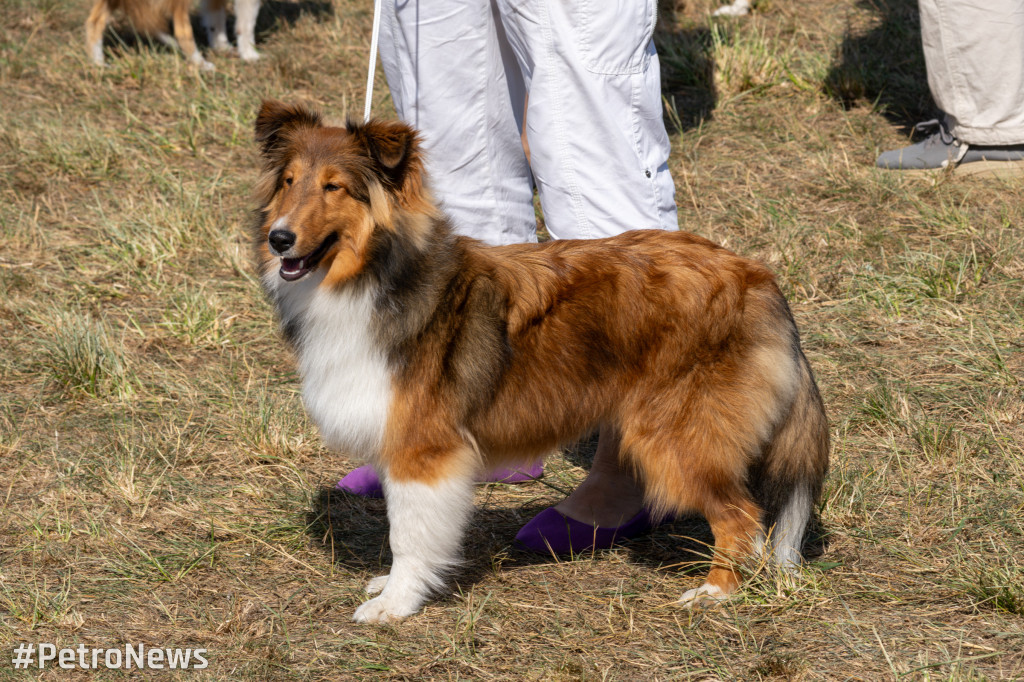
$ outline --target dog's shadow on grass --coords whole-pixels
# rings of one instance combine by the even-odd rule
[[[325,487],[318,491],[307,514],[307,526],[310,533],[336,563],[350,570],[377,574],[388,570],[392,559],[387,539],[388,527],[385,500],[364,498]],[[487,505],[476,510],[464,537],[464,562],[455,577],[460,584],[474,584],[495,573],[496,567],[519,567],[553,563],[566,559],[533,553],[515,546],[514,537],[522,525],[546,508],[546,502],[527,505]],[[707,522],[701,516],[685,516],[663,524],[645,535],[628,541],[614,551],[626,551],[629,562],[658,570],[700,575],[707,571],[713,537]],[[573,465],[589,468],[596,445],[596,436],[591,436],[566,449],[562,455]],[[804,557],[810,559],[820,556],[827,546],[827,534],[816,517],[811,523],[803,548]],[[582,557],[592,556],[591,552],[583,552]],[[601,550],[592,555],[601,556]]]
[[[335,563],[352,571],[376,575],[388,572],[392,559],[387,539],[388,525],[384,501],[359,497],[326,487],[318,492],[308,513],[307,526],[314,539]],[[500,569],[557,563],[568,558],[537,554],[515,547],[513,539],[524,522],[543,510],[546,506],[539,504],[530,506],[488,507],[476,511],[464,539],[464,562],[453,577],[461,585],[477,584]],[[642,536],[631,540],[613,551],[627,553],[628,562],[656,570],[688,575],[703,575],[707,570],[713,536],[706,521],[698,516],[685,516],[664,524]],[[811,524],[803,549],[804,559],[814,559],[824,553],[828,543],[827,534],[816,517]],[[578,557],[602,556],[603,551],[581,553]]]
[[[307,526],[311,534],[336,563],[354,571],[380,572],[387,569],[392,561],[387,539],[388,525],[385,500],[365,498],[325,487],[316,492],[307,517]],[[467,529],[463,544],[465,560],[456,576],[461,583],[474,583],[494,572],[497,561],[501,566],[514,567],[551,563],[563,559],[548,555],[540,555],[517,547],[513,539],[523,524],[546,508],[546,502],[526,505],[503,505],[487,504],[477,508]],[[630,561],[651,567],[685,571],[697,562],[706,561],[712,537],[708,524],[699,516],[677,519],[623,545]],[[573,465],[589,469],[597,442],[596,433],[565,449],[562,456]]]
[[[318,491],[307,514],[307,527],[311,536],[336,563],[350,570],[376,573],[387,569],[392,561],[387,539],[388,527],[385,501],[363,498],[326,487]],[[564,558],[536,554],[516,547],[512,540],[523,524],[545,508],[544,504],[477,508],[464,537],[464,562],[456,576],[459,582],[472,584],[494,573],[496,561],[504,568],[553,563]],[[696,562],[706,561],[712,536],[706,522],[698,516],[676,519],[622,545],[631,562],[655,568],[686,571]]]

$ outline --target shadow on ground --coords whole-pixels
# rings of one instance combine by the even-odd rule
[[[385,501],[377,499],[368,499],[326,487],[319,490],[307,515],[306,524],[311,535],[336,563],[350,570],[374,572],[390,565],[391,557],[387,539],[388,526]],[[514,546],[514,537],[522,525],[545,508],[544,503],[530,505],[488,506],[476,510],[464,540],[464,564],[456,577],[461,584],[473,584],[494,573],[495,566],[514,567],[553,563],[559,559],[522,550]],[[661,570],[686,574],[706,572],[713,536],[706,521],[701,516],[685,516],[664,524],[647,534],[623,544],[619,551],[627,551],[629,562]],[[589,469],[597,443],[596,434],[566,449],[563,456],[574,465]],[[827,546],[827,533],[817,519],[813,519],[802,550],[805,558],[812,559],[823,554]]]
[[[666,112],[665,123],[670,134],[684,132],[698,127],[712,118],[717,98],[714,80],[714,63],[711,52],[711,33],[707,27],[699,27],[673,32],[658,33],[656,40],[661,66],[662,91]]]
[[[290,26],[295,24],[303,15],[308,15],[319,21],[332,17],[334,13],[333,4],[328,0],[301,0],[297,2],[287,2],[280,0],[262,0],[258,17],[256,29],[257,44],[275,31],[282,25]],[[234,36],[234,25],[229,23],[229,30]]]
[[[661,66],[661,85],[665,108],[665,124],[670,134],[684,132],[697,127],[711,118],[717,100],[714,79],[714,66],[711,31],[707,26],[697,25],[680,14],[681,10],[672,3],[660,3],[659,8],[659,19],[654,38]]]
[[[353,571],[375,571],[390,564],[391,558],[387,542],[388,527],[385,503],[344,493],[331,488],[322,488],[316,496],[307,517],[309,532],[325,551],[332,555],[335,562]],[[521,566],[554,563],[555,558],[518,549],[513,544],[514,537],[523,524],[546,507],[542,504],[524,506],[492,507],[476,510],[464,541],[464,564],[458,576],[460,583],[475,583],[494,571],[495,558],[500,557],[501,566]],[[690,569],[685,565],[704,560],[707,555],[707,545],[712,539],[709,527],[701,518],[678,519],[624,545],[630,561],[652,567],[686,571]],[[699,567],[692,570],[707,570]]]
[[[825,79],[825,92],[848,108],[867,101],[873,102],[880,113],[908,134],[915,123],[935,117],[937,112],[928,87],[921,40],[919,14],[916,0],[861,0],[860,5],[876,14],[878,21],[873,27],[865,31],[847,29],[836,60]]]

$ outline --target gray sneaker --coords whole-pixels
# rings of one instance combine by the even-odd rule
[[[921,171],[940,169],[951,167],[958,175],[963,174],[1019,175],[1024,174],[1024,145],[1002,146],[971,146],[957,139],[939,119],[916,124],[915,130],[921,132],[934,131],[922,141],[907,147],[882,153],[876,161],[876,167],[890,170]]]

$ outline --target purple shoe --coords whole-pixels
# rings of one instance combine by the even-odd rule
[[[383,498],[383,490],[379,477],[371,465],[364,465],[355,469],[348,474],[336,485],[336,489],[353,494],[370,498]],[[486,477],[478,482],[485,483],[519,483],[539,479],[543,474],[543,464],[538,462],[523,469],[511,469],[503,468],[491,471]]]
[[[369,465],[363,465],[353,470],[346,475],[334,486],[337,490],[369,498],[384,498],[382,484],[374,468]]]
[[[633,518],[618,527],[608,528],[586,524],[564,515],[552,507],[541,512],[521,528],[515,539],[519,545],[535,553],[563,555],[594,549],[606,549],[646,532],[657,525],[650,516],[646,508],[642,508]]]

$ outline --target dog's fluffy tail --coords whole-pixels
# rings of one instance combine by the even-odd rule
[[[800,348],[795,346],[799,376],[798,388],[790,410],[764,451],[762,461],[751,477],[752,492],[764,511],[763,526],[767,533],[761,544],[761,551],[769,554],[774,563],[784,568],[796,567],[800,562],[803,537],[820,494],[828,464],[829,448],[829,430],[822,400],[809,365]]]

